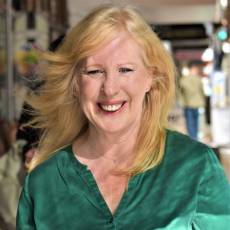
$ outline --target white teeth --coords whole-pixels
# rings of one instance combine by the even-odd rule
[[[102,105],[101,103],[101,108],[106,111],[112,111],[112,112],[117,110],[121,108],[122,104],[121,102],[121,104],[111,105]]]

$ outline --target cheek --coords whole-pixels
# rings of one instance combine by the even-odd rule
[[[79,85],[80,96],[84,99],[90,99],[97,98],[100,89],[99,85],[95,80],[91,79],[82,79]]]
[[[86,117],[90,120],[91,120],[90,118],[93,110],[95,101],[96,101],[97,95],[96,89],[93,84],[92,81],[86,80],[81,80],[81,81],[79,84],[79,99],[81,108],[83,111]]]
[[[141,99],[139,100],[142,100],[143,99],[146,93],[148,88],[148,84],[146,80],[146,79],[142,78],[144,77],[139,76],[137,77],[136,78],[131,80],[132,81],[127,82],[127,88],[130,93],[131,94],[136,97]]]

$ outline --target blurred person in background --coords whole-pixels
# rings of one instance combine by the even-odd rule
[[[46,64],[43,69],[44,84],[39,93],[31,95],[30,102],[37,114],[33,122],[35,126],[44,130],[38,147],[38,151],[30,165],[30,172],[26,178],[18,207],[17,222],[17,230],[42,229],[142,229],[146,230],[159,229],[228,229],[230,220],[230,196],[229,185],[221,166],[210,148],[180,133],[167,129],[167,117],[174,99],[175,83],[175,69],[172,59],[157,36],[151,28],[135,10],[126,7],[102,6],[91,12],[76,25],[66,36],[63,43],[54,53],[50,52],[42,54]]]
[[[2,118],[0,121],[0,229],[4,230],[15,229],[16,218],[16,214],[19,196],[21,191],[21,187],[22,181],[24,177],[23,165],[21,159],[21,150],[23,143],[19,142],[16,142],[16,138],[17,126],[16,122],[10,122]]]
[[[202,77],[200,73],[201,69],[201,62],[197,61],[192,61],[188,64],[189,70],[189,74],[181,77],[179,84],[180,90],[180,92],[181,102],[184,109],[184,113],[188,135],[192,138],[196,140],[198,139],[199,125],[199,108],[204,108],[205,104],[205,97],[203,85],[202,81]]]

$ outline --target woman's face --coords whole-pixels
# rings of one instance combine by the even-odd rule
[[[79,84],[79,89],[80,103],[84,112],[90,123],[90,128],[94,128],[98,131],[102,131],[108,133],[120,132],[139,127],[142,112],[143,102],[145,95],[151,88],[152,78],[150,73],[144,65],[141,56],[141,51],[136,42],[132,39],[128,33],[122,32],[116,38],[100,49],[93,55],[88,58],[81,74]]]

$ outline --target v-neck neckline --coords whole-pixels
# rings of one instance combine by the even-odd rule
[[[114,213],[112,213],[105,200],[101,192],[94,176],[90,169],[88,169],[87,165],[84,164],[79,161],[76,156],[72,148],[71,144],[67,147],[67,151],[75,171],[80,175],[83,180],[90,190],[95,197],[99,207],[106,215],[112,219],[113,219],[120,215],[126,203],[129,193],[135,188],[139,178],[140,174],[136,175],[129,179],[128,185],[127,188],[122,195],[117,207]]]

